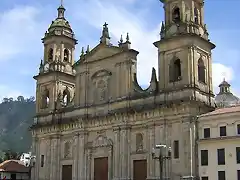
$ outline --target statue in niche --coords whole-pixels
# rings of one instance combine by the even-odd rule
[[[101,101],[105,100],[107,95],[106,96],[107,87],[106,82],[104,80],[100,80],[97,82],[98,96],[99,100]]]
[[[70,143],[68,140],[66,143],[65,141],[64,148],[64,158],[68,158],[70,155]]]
[[[136,151],[139,152],[143,150],[143,135],[141,133],[137,133],[139,134],[136,134]]]

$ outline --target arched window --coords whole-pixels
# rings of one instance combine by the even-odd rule
[[[180,59],[174,59],[176,60],[172,60],[172,61],[169,68],[169,81],[172,82],[180,81],[181,79],[181,63]]]
[[[63,92],[63,103],[66,107],[70,102],[70,93],[68,89],[65,89]]]
[[[206,82],[205,75],[205,66],[203,60],[200,58],[198,61],[198,81],[204,83]]]
[[[53,49],[51,47],[48,52],[48,61],[52,61],[53,59]]]
[[[46,89],[46,91],[45,89],[42,95],[42,108],[44,109],[49,107],[49,90]]]
[[[172,19],[174,23],[175,21],[175,23],[180,21],[180,9],[177,7],[176,6],[173,10],[172,15]]]
[[[64,61],[69,61],[69,52],[66,48],[64,51]]]
[[[197,24],[199,24],[199,12],[197,8],[195,6],[194,11],[194,22]]]
[[[136,136],[136,151],[142,151],[143,149],[143,135],[141,133],[137,133]]]

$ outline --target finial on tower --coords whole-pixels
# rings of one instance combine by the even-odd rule
[[[126,38],[126,43],[132,43],[130,41],[129,34],[130,33],[127,33]]]
[[[90,51],[90,46],[88,45],[87,48],[86,53],[87,55]]]
[[[110,40],[109,32],[108,28],[108,24],[105,22],[103,26],[102,35],[100,39],[100,43],[104,43],[108,45]]]
[[[123,38],[121,34],[120,39],[118,43],[119,46],[123,44]]]
[[[84,56],[84,47],[82,47],[80,58],[81,60]]]
[[[58,18],[64,18],[64,15],[65,9],[63,5],[63,0],[61,0],[61,3],[58,9]]]

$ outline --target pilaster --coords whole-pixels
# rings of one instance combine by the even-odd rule
[[[61,166],[60,162],[61,158],[61,140],[60,136],[57,136],[55,141],[56,145],[56,151],[55,149],[56,156],[55,154],[56,162],[56,170],[55,175],[56,173],[56,179],[54,180],[59,180],[60,178]]]
[[[53,44],[53,61],[57,60],[56,59],[57,45],[55,44]]]
[[[61,43],[60,54],[60,61],[63,61],[64,55],[64,45],[65,44]]]
[[[50,148],[46,148],[46,152],[47,150],[46,155],[46,163],[47,167],[51,166],[51,158],[52,156],[51,151],[51,143],[52,145],[51,141],[51,137],[48,137],[50,138],[46,140],[47,147],[50,147]],[[46,175],[46,179],[50,179],[51,173],[51,168],[46,168],[45,171]]]
[[[36,160],[35,165],[32,170],[31,177],[33,179],[37,179],[37,173],[39,161],[38,159],[39,155],[37,154],[39,150],[38,149],[38,138],[36,137],[33,138],[32,149],[32,154],[36,156]]]
[[[58,138],[57,136],[53,136],[52,138],[51,136],[51,144],[49,150],[50,148],[50,158],[51,156],[50,161],[50,180],[57,180],[57,176],[58,170],[57,172],[58,166],[58,148],[57,144]]]
[[[36,179],[39,179],[39,175],[40,165],[41,161],[40,163],[41,159],[40,154],[40,140],[41,139],[37,138],[36,147],[36,165],[35,163],[36,166],[35,171],[36,169],[35,173],[36,177],[35,175]]]
[[[153,125],[148,127],[148,145],[147,143],[148,147],[148,179],[151,179],[156,176],[156,172],[155,174],[156,168],[156,160],[152,158],[152,148],[154,148],[156,144],[155,141],[155,125]]]
[[[121,75],[120,71],[121,73],[120,69],[121,65],[120,67],[120,63],[116,63],[118,64],[115,64],[116,72],[116,77],[119,77],[115,80],[117,81],[116,84],[116,96],[117,98],[121,96],[120,92],[122,91],[120,89],[121,85],[120,87],[121,83]]]
[[[73,157],[72,155],[73,159],[73,180],[78,180],[78,169],[79,161],[78,163],[79,159],[78,157],[79,153],[79,134],[76,134],[73,138],[73,149],[72,153],[73,151]]]
[[[88,166],[87,165],[87,153],[86,155],[84,146],[86,143],[86,136],[87,134],[83,132],[79,133],[78,134],[78,168],[77,166],[78,170],[78,176],[77,176],[79,180],[85,179],[89,179],[87,177]]]
[[[131,179],[131,167],[128,165],[131,164],[130,155],[130,149],[131,145],[130,138],[131,140],[130,133],[130,126],[123,126],[124,127],[121,127],[120,135],[121,133],[120,142],[120,161],[121,171],[120,176],[121,180],[124,180]]]
[[[113,176],[114,180],[117,180],[119,178],[120,174],[120,167],[122,166],[119,166],[120,158],[120,129],[121,128],[117,127],[113,129],[114,133],[114,139],[113,154],[114,154],[113,157],[113,165],[114,169],[113,172]]]

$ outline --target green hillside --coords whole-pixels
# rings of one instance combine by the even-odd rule
[[[9,150],[13,151],[14,152],[28,152],[30,148],[31,144],[31,132],[29,131],[29,127],[33,122],[33,117],[35,114],[35,104],[34,97],[32,97],[25,99],[24,97],[20,96],[16,99],[18,100],[13,100],[13,98],[4,98],[2,103],[0,105],[0,150],[4,151]]]

